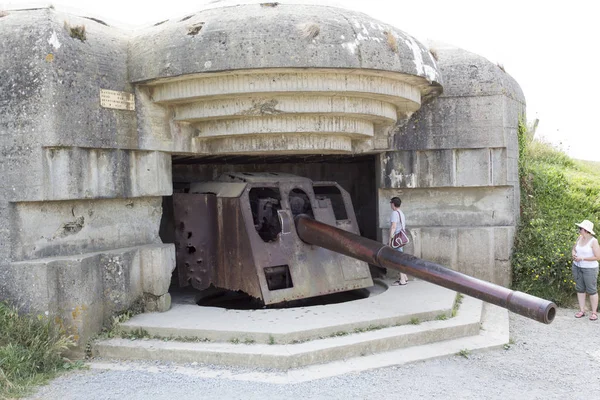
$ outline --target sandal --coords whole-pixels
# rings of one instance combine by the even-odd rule
[[[598,320],[598,318],[597,313],[593,313],[595,312],[591,313],[590,318],[589,316],[589,320],[594,321]]]
[[[579,312],[575,314],[575,318],[581,318],[585,316],[586,315],[585,312],[579,311],[581,312]],[[591,320],[591,317],[590,318]]]

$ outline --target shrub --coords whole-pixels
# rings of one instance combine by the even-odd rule
[[[3,302],[0,302],[0,398],[15,397],[27,393],[27,388],[32,384],[39,384],[52,377],[60,370],[69,368],[70,362],[62,358],[61,354],[74,344],[70,337],[66,337],[48,318],[41,316],[20,315],[16,309]]]
[[[577,237],[576,223],[588,218],[597,224],[600,214],[600,168],[598,163],[581,162],[574,160],[549,144],[528,138],[525,125],[519,123],[519,149],[520,153],[519,168],[521,191],[521,218],[516,237],[512,262],[514,287],[519,290],[555,301],[559,305],[567,304],[572,300],[574,292],[574,284],[571,271],[571,249]]]

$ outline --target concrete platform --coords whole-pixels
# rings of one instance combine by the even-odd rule
[[[424,360],[455,355],[462,351],[474,352],[500,347],[509,342],[508,319],[508,312],[501,308],[484,303],[481,330],[477,335],[405,348],[376,354],[354,357],[332,362],[287,370],[266,370],[230,368],[217,368],[201,365],[196,362],[189,364],[150,365],[142,363],[97,359],[89,363],[90,369],[107,370],[136,370],[152,373],[160,374],[165,371],[175,372],[186,375],[201,378],[218,378],[230,380],[279,384],[294,384],[341,375],[397,365],[401,365]]]
[[[375,287],[371,288],[373,295],[368,298],[330,305],[279,309],[245,310],[235,310],[213,307],[200,307],[194,304],[174,304],[170,310],[164,313],[150,313],[138,315],[121,325],[125,331],[145,330],[152,336],[189,339],[194,338],[218,342],[248,342],[268,344],[296,343],[340,334],[391,326],[409,324],[411,320],[423,322],[444,316],[449,319],[456,296],[456,292],[422,281],[411,281],[407,286],[389,286],[390,282],[375,281]]]
[[[351,370],[368,366],[372,368],[450,354],[460,351],[500,346],[508,342],[508,313],[504,310],[465,296],[453,318],[451,313],[457,293],[422,281],[413,281],[402,287],[387,287],[386,282],[379,282],[386,290],[376,296],[350,302],[330,305],[276,310],[229,310],[176,303],[168,313],[138,315],[123,325],[129,330],[143,329],[151,335],[170,339],[147,339],[141,340],[113,339],[95,343],[94,354],[105,359],[153,360],[251,367],[274,368],[281,370],[305,368],[326,363],[343,363],[336,370]],[[488,325],[487,330],[479,330],[483,323]],[[211,341],[189,341],[194,338]],[[491,311],[493,318],[486,320]]]

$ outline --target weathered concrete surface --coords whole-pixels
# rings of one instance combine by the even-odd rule
[[[126,310],[136,303],[143,308],[143,300],[145,293],[158,297],[168,294],[168,283],[175,264],[175,255],[173,246],[169,244],[156,244],[84,254],[76,256],[56,257],[17,262],[2,266],[0,270],[0,297],[11,299],[24,311],[53,316],[61,323],[80,345],[84,345],[115,313]],[[151,306],[150,310],[155,311],[157,307]]]
[[[136,340],[114,339],[96,343],[94,354],[104,358],[136,359],[248,366],[283,369],[295,368],[402,349],[479,335],[484,303],[471,297],[464,297],[455,317],[450,317],[456,293],[423,281],[415,281],[404,287],[391,287],[383,293],[364,299],[332,305],[279,310],[230,310],[180,305],[163,315],[148,314],[136,316],[124,325],[129,330],[144,329],[150,333],[172,338],[168,340]],[[496,346],[507,343],[507,323],[505,316],[491,334],[503,336],[503,342],[489,341],[484,346]],[[208,339],[212,342],[178,342],[177,337]],[[445,315],[446,319],[435,319],[440,315]],[[416,318],[420,324],[411,324]]]
[[[436,96],[441,92],[441,77],[432,54],[411,36],[362,14],[321,5],[263,4],[256,3],[217,7],[209,6],[204,10],[177,20],[166,21],[135,33],[131,42],[129,72],[132,82],[138,83],[136,90],[138,99],[140,139],[144,144],[175,152],[205,155],[248,154],[326,154],[371,152],[388,148],[388,131],[395,123],[398,115],[405,116],[417,110],[423,101]]]
[[[159,196],[170,192],[172,183],[171,168],[171,157],[167,153],[152,151],[140,151],[116,149],[106,149],[71,147],[48,147],[43,150],[44,186],[43,198],[55,200],[126,197],[124,198]]]
[[[305,367],[333,372],[328,366],[336,365],[340,373],[360,369],[357,364],[364,363],[362,368],[375,368],[386,365],[392,365],[456,353],[465,349],[470,350],[502,346],[508,342],[508,313],[504,310],[469,297],[463,300],[456,317],[444,320],[424,321],[417,325],[409,324],[364,332],[333,336],[305,342],[289,344],[244,343],[242,339],[239,344],[229,343],[185,343],[174,341],[113,339],[96,344],[94,353],[103,358],[158,360],[190,363],[194,362],[220,365],[249,366],[285,370]],[[410,303],[410,296],[404,296],[409,300],[400,302],[405,305],[404,310],[414,310],[417,316],[420,303]],[[426,282],[420,282],[419,289],[434,295],[435,290],[429,292]],[[316,374],[307,374],[313,376],[307,379],[318,379]],[[350,304],[348,314],[353,314]],[[397,288],[400,293],[404,288]],[[360,357],[360,362],[353,357]],[[481,324],[485,330],[480,330]]]
[[[14,203],[12,247],[12,261],[18,261],[100,251],[114,248],[127,247],[160,242],[158,231],[162,211],[160,198],[136,198],[87,201],[25,202]]]
[[[81,347],[116,312],[127,309],[144,298],[145,292],[160,297],[167,293],[174,262],[174,247],[170,244],[162,245],[158,236],[162,196],[172,194],[170,157],[164,153],[140,150],[135,112],[109,109],[100,106],[100,88],[133,92],[127,76],[127,35],[116,28],[88,19],[61,13],[49,8],[24,11],[11,11],[0,20],[0,189],[0,298],[12,300],[24,310],[53,316],[75,337]],[[85,40],[71,37],[71,28],[85,26]]]
[[[283,371],[274,370],[260,371],[254,369],[250,372],[226,369],[215,372],[214,366],[200,367],[192,363],[191,367],[168,364],[163,368],[137,363],[109,362],[101,360],[93,361],[89,367],[105,372],[109,371],[144,371],[153,374],[164,374],[166,367],[169,371],[195,377],[193,379],[212,378],[217,373],[233,381],[244,381],[262,384],[298,384],[348,374],[351,380],[356,379],[354,374],[365,371],[455,355],[465,351],[472,353],[479,351],[505,347],[510,342],[509,331],[509,316],[506,310],[485,303],[481,319],[481,329],[477,335],[448,340],[417,346],[406,347],[381,353],[367,354],[321,364]],[[393,370],[387,383],[397,385],[398,371]],[[438,388],[430,393],[434,396],[447,396],[445,390]],[[416,385],[413,390],[414,395],[421,395],[424,387]],[[456,398],[464,398],[464,390],[456,389]],[[370,378],[365,393],[372,394],[372,382]],[[380,392],[384,398],[390,394],[387,386]],[[71,385],[67,385],[59,393],[70,393]],[[84,393],[87,382],[81,379],[80,386]],[[356,396],[356,391],[349,389],[347,397]],[[503,388],[499,387],[497,398],[502,399]],[[493,358],[489,364],[497,366],[497,358]],[[545,387],[542,381],[540,385],[540,393],[544,393]],[[289,389],[285,388],[280,394],[289,395]],[[464,376],[465,381],[471,382],[472,376]],[[331,392],[333,396],[339,395],[339,389]],[[430,324],[443,324],[447,321],[437,321]],[[493,367],[488,376],[495,377]],[[421,383],[428,384],[432,381],[424,379]],[[319,387],[315,393],[323,394]],[[448,384],[456,384],[450,378]],[[485,378],[479,382],[486,383]],[[122,375],[115,380],[123,379]],[[478,372],[476,367],[471,370]],[[479,388],[475,384],[472,388]],[[512,382],[509,378],[506,382]]]
[[[426,47],[402,31],[373,19],[364,14],[326,6],[287,4],[283,0],[272,7],[259,4],[246,4],[208,9],[178,20],[166,21],[156,26],[140,31],[131,43],[130,77],[134,82],[199,73],[260,68],[344,68],[367,69],[398,72],[419,77],[430,83],[441,83],[435,60]],[[433,87],[427,90],[438,90]]]
[[[398,126],[392,143],[396,151],[383,153],[380,157],[379,194],[379,217],[382,239],[386,240],[389,229],[389,198],[399,195],[403,200],[403,207],[413,239],[407,250],[418,256],[436,261],[465,273],[505,285],[510,284],[511,277],[509,260],[519,212],[519,186],[517,174],[517,129],[519,118],[524,115],[525,101],[519,85],[496,65],[477,55],[446,45],[434,44],[433,48],[438,58],[438,64],[446,83],[443,95],[427,104]]]
[[[184,303],[175,304],[167,313],[138,315],[123,324],[122,328],[127,331],[146,330],[149,334],[163,337],[208,339],[215,342],[244,341],[266,344],[274,340],[278,344],[303,342],[333,335],[340,332],[350,333],[356,329],[365,331],[374,326],[392,326],[409,324],[413,318],[423,321],[433,320],[440,315],[450,316],[456,293],[447,289],[422,281],[413,281],[406,287],[389,286],[391,282],[376,281],[374,286],[369,289],[370,295],[366,298],[322,306],[313,306],[279,309],[238,310],[213,307],[199,307],[190,300]]]
[[[398,115],[406,115],[418,110],[426,94],[415,76],[386,71],[324,68],[314,69],[269,68],[260,70],[252,69],[194,75],[150,82],[139,86],[140,131],[143,137],[154,138],[154,145],[160,145],[174,152],[207,155],[241,154],[266,155],[274,153],[303,154],[359,153],[388,148],[389,130],[394,126]]]

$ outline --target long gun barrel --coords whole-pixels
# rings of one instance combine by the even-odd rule
[[[556,314],[556,305],[552,302],[521,292],[508,289],[502,286],[478,279],[444,267],[395,250],[388,246],[380,243],[317,221],[305,215],[299,215],[294,218],[298,235],[304,242],[314,245],[385,268],[391,268],[435,284],[470,296],[507,309],[523,316],[548,324],[552,322]]]

